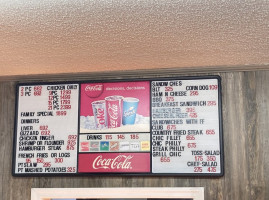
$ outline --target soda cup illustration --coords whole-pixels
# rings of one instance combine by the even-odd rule
[[[129,124],[133,125],[135,122],[137,109],[138,107],[139,99],[130,97],[128,97],[123,99],[123,125],[129,125]]]
[[[96,101],[92,102],[92,106],[95,122],[95,128],[98,129],[106,129],[107,127],[107,117],[105,101],[103,100],[99,100],[101,101]]]
[[[122,124],[122,105],[123,97],[121,96],[110,96],[105,98],[107,113],[107,120],[108,128],[113,128],[120,127]]]

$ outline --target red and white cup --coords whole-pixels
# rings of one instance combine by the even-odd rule
[[[95,128],[98,129],[106,129],[107,127],[107,119],[106,104],[105,100],[99,100],[101,101],[96,101],[92,102],[92,106],[95,122]]]
[[[107,114],[107,122],[108,128],[116,128],[121,126],[122,124],[122,111],[123,97],[121,96],[110,96],[105,98]]]

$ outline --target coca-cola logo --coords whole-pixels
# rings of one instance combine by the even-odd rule
[[[85,89],[85,91],[102,91],[102,89],[103,85],[98,85],[90,86],[92,85],[87,85]]]
[[[92,98],[96,98],[98,97],[103,93],[104,87],[102,83],[97,83],[99,84],[86,84],[85,88],[84,89],[85,94],[89,97]]]
[[[93,162],[92,167],[94,169],[127,169],[132,169],[131,162],[130,160],[134,157],[130,155],[126,156],[127,155],[119,155],[114,158],[103,158],[102,155],[99,155],[98,158],[97,156]]]
[[[150,172],[151,168],[151,155],[148,150],[148,152],[131,153],[133,152],[125,153],[120,153],[119,147],[121,142],[115,141],[109,141],[109,150],[104,151],[100,153],[102,144],[98,140],[98,145],[99,151],[90,147],[90,151],[93,152],[78,154],[78,172],[86,172],[95,173],[102,172],[106,173],[113,172]],[[138,146],[137,148],[141,147],[139,142],[137,142]],[[134,149],[132,151],[138,151],[140,150]],[[113,151],[110,147],[115,148]]]
[[[112,128],[116,128],[118,126],[118,122],[117,120],[119,117],[119,110],[117,105],[115,104],[108,103],[108,112],[107,110],[109,117],[109,127]]]
[[[112,118],[113,120],[117,120],[118,116],[118,106],[115,104],[108,103],[108,113],[111,119]]]

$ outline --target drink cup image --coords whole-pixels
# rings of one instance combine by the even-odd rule
[[[92,106],[95,122],[95,128],[98,129],[106,129],[107,127],[107,119],[106,104],[104,100],[99,100],[101,101],[96,101],[92,102]]]
[[[139,102],[139,99],[131,97],[127,97],[123,99],[123,125],[131,125],[135,124],[136,114]]]
[[[122,124],[122,107],[123,97],[121,96],[110,96],[105,98],[107,114],[107,120],[108,128],[116,128],[121,126]]]

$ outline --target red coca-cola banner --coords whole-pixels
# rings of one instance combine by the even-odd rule
[[[101,172],[139,172],[141,173],[146,172],[150,172],[150,153],[104,153],[100,154],[96,153],[92,154],[79,154],[78,172],[92,173]]]

